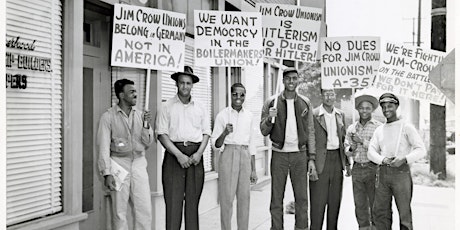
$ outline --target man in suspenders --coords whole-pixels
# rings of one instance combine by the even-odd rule
[[[399,106],[399,99],[393,94],[389,93],[385,93],[380,97],[379,101],[383,114],[387,119],[386,123],[376,129],[369,145],[368,154],[368,158],[380,166],[373,210],[374,215],[375,225],[378,230],[382,230],[391,229],[392,223],[391,206],[392,208],[392,197],[394,197],[400,218],[400,230],[413,230],[411,207],[411,203],[413,188],[413,184],[409,165],[425,156],[426,150],[423,142],[416,129],[411,125],[406,123],[398,118],[396,112]]]

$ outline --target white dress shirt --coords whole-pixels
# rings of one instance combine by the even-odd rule
[[[330,150],[334,150],[339,149],[339,139],[337,131],[336,111],[334,107],[331,113],[328,113],[324,108],[322,104],[320,107],[319,115],[324,115],[327,131],[327,149]]]
[[[210,118],[206,110],[205,106],[198,102],[193,100],[193,96],[188,104],[183,104],[177,95],[167,101],[162,107],[162,109],[159,113],[157,120],[156,131],[157,135],[167,134],[172,142],[183,142],[187,141],[194,142],[201,142],[203,138],[203,135],[211,135],[210,122]]]
[[[220,111],[216,117],[213,131],[211,137],[211,143],[214,148],[217,140],[224,130],[226,126],[226,124],[231,123],[233,126],[233,132],[227,135],[224,140],[224,144],[221,148],[222,151],[226,144],[228,145],[245,145],[249,147],[249,151],[251,155],[256,155],[255,136],[256,130],[254,126],[253,120],[253,116],[251,112],[243,108],[239,112],[231,107],[227,107]]]

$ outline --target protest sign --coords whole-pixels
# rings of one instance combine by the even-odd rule
[[[407,97],[440,105],[444,105],[445,101],[445,95],[435,85],[430,82],[429,73],[437,64],[443,60],[445,53],[443,52],[411,46],[398,44],[390,42],[386,42],[382,47],[382,56],[377,76],[374,82],[373,87]]]
[[[316,62],[317,58],[318,44],[320,36],[320,29],[323,16],[322,9],[318,8],[279,4],[256,3],[256,8],[262,15],[262,32],[265,57],[293,60],[304,62]]]
[[[262,26],[261,14],[257,12],[235,12],[195,10],[194,15],[195,31],[195,63],[199,66],[255,66],[263,64]]]
[[[177,71],[182,70],[184,65],[186,16],[185,14],[178,13],[151,8],[134,6],[125,4],[115,4],[114,11],[113,41],[112,46],[111,65],[116,66],[138,68]]]
[[[322,74],[321,78],[322,88],[364,88],[371,85],[377,72],[380,60],[380,41],[379,37],[326,37],[321,39],[320,43],[321,63],[321,70]]]

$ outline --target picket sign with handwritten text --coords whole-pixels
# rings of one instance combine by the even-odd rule
[[[430,71],[439,63],[440,63],[446,54],[443,52],[390,42],[385,42],[382,47],[382,56],[377,76],[373,85],[375,88],[410,98],[428,102],[439,105],[444,105],[446,97],[435,85],[431,83],[428,76]]]
[[[277,4],[257,3],[255,10],[262,14],[262,32],[264,48],[265,50],[264,55],[268,57],[306,62],[316,62],[317,58],[318,45],[320,37],[320,29],[323,16],[321,8],[308,7],[282,4]]]
[[[186,15],[179,13],[151,8],[135,6],[124,4],[115,4],[114,11],[113,41],[112,45],[111,64],[113,66],[163,70],[178,71],[183,70],[185,56],[185,41]]]
[[[262,23],[261,14],[257,12],[235,12],[194,10],[195,36],[195,64],[199,66],[237,66],[241,67],[248,66],[258,66],[263,64],[263,57],[262,32],[261,33]]]
[[[321,64],[322,75],[321,80],[323,88],[364,88],[371,85],[377,72],[380,61],[380,37],[323,37],[320,42]]]

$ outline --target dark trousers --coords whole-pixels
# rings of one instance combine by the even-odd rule
[[[357,220],[358,224],[360,228],[367,227],[373,224],[374,220],[371,212],[374,202],[377,165],[373,163],[369,162],[367,163],[354,163],[352,171],[352,180],[353,192],[355,207],[355,213]]]
[[[270,205],[271,221],[271,230],[279,230],[283,229],[283,203],[287,178],[288,174],[290,175],[295,199],[295,229],[308,229],[308,212],[307,208],[308,202],[306,190],[307,188],[307,181],[305,180],[307,173],[307,157],[305,151],[284,153],[285,152],[279,152],[273,151],[271,162],[271,175],[272,179],[271,190],[271,201]]]
[[[411,207],[411,202],[413,190],[413,185],[409,165],[404,164],[399,167],[380,166],[378,184],[376,190],[373,211],[375,218],[375,225],[378,230],[391,230],[392,222],[392,198],[393,196],[399,213],[400,223],[400,230],[413,230],[412,222]]]
[[[343,177],[342,168],[339,150],[328,150],[327,153],[324,167],[322,173],[318,175],[320,180],[310,182],[311,206],[311,230],[322,230],[322,226],[323,222],[326,205],[327,205],[327,229],[332,230],[337,229],[337,222],[341,203],[343,182]]]
[[[184,200],[185,198],[185,230],[199,230],[199,221],[198,208],[199,202],[203,188],[204,180],[204,168],[202,158],[198,165],[193,165],[186,169],[182,168],[178,162],[176,157],[167,151],[164,157],[162,168],[162,176],[163,190],[166,207],[166,230],[179,230],[181,227],[183,207]],[[176,147],[183,153],[189,156],[196,152],[200,146],[196,144],[187,146],[180,144],[176,144]]]

